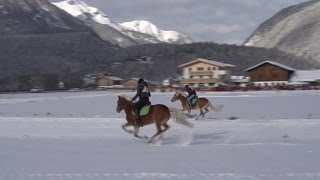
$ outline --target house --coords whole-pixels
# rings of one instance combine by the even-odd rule
[[[123,79],[119,78],[120,77],[110,76],[100,76],[98,79],[98,85],[99,87],[114,86],[121,86],[122,84]]]
[[[265,61],[263,62],[244,70],[248,72],[250,78],[250,82],[254,84],[252,85],[259,86],[271,86],[286,85],[289,81],[291,76],[296,70],[293,68],[277,62],[271,61]]]
[[[250,78],[246,76],[231,76],[230,81],[232,84],[240,87],[246,87],[250,80]]]
[[[127,79],[122,82],[123,86],[129,88],[133,88],[137,87],[139,78],[131,78]]]
[[[162,85],[162,86],[169,87],[179,87],[180,81],[178,79],[174,79],[171,78],[163,80]]]
[[[183,75],[181,81],[180,79],[180,84],[184,85],[188,84],[193,87],[211,87],[218,86],[219,84],[230,80],[230,73],[229,68],[231,68],[236,67],[233,65],[224,63],[212,60],[202,59],[203,58],[199,58],[197,59],[192,61],[184,64],[179,65],[178,67],[183,69]]]
[[[293,73],[290,79],[290,85],[300,85],[307,84],[313,86],[320,86],[320,70],[298,70]]]
[[[88,74],[84,76],[83,79],[83,87],[88,88],[92,88],[97,87],[97,78],[98,78],[96,74]]]

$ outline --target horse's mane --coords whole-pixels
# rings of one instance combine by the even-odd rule
[[[131,101],[130,97],[129,97],[125,95],[121,95],[118,97],[121,97],[128,101]]]
[[[182,91],[178,91],[177,93],[185,97],[187,97],[187,94]]]

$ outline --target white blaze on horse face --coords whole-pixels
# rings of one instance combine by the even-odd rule
[[[177,99],[177,93],[175,93],[171,100],[173,102],[175,102]]]

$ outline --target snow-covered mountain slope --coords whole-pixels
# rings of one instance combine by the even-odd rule
[[[56,7],[46,0],[0,0],[0,35],[12,35],[35,34],[46,34],[50,33],[73,32],[77,32],[92,31],[84,23],[68,14]]]
[[[178,44],[189,43],[192,41],[186,36],[174,31],[164,31],[158,28],[154,25],[146,21],[136,21],[119,24],[112,21],[106,14],[94,7],[91,7],[81,0],[67,0],[59,2],[53,4],[67,12],[83,21],[90,26],[99,34],[101,38],[114,44],[117,44],[123,47],[141,44],[160,43],[164,42],[167,43]]]
[[[318,45],[320,40],[320,0],[315,0],[293,6],[287,8],[282,10],[274,16],[262,24],[260,26],[251,36],[245,43],[246,46],[250,46],[270,48],[276,48],[280,50],[304,57],[308,59],[312,59],[320,61],[320,46]]]
[[[136,21],[121,23],[122,27],[123,26],[134,31],[137,31],[143,33],[148,34],[154,37],[163,42],[171,43],[175,43],[178,42],[179,44],[190,43],[191,43],[191,41],[187,36],[182,34],[175,31],[165,31],[160,29],[155,25],[148,21],[140,20],[134,20]]]

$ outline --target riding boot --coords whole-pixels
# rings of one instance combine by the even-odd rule
[[[143,127],[143,125],[140,117],[139,112],[135,112],[136,120],[135,125],[137,125],[139,127]]]

